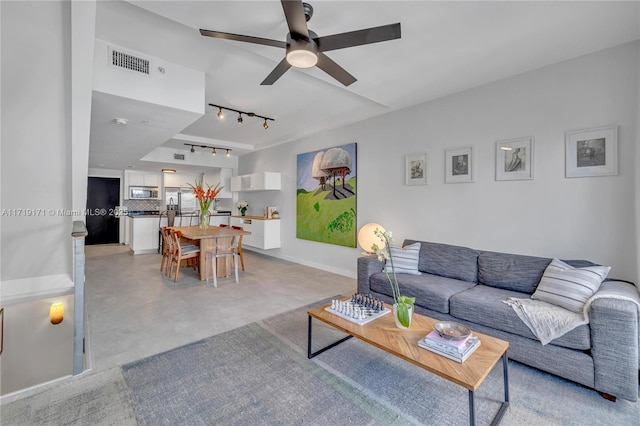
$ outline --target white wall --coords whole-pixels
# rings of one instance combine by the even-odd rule
[[[353,142],[358,142],[358,228],[368,222],[378,222],[393,232],[397,242],[410,238],[467,246],[480,249],[568,259],[580,258],[613,266],[612,276],[637,281],[636,200],[635,178],[638,110],[638,43],[631,43],[547,67],[383,116],[312,136],[266,150],[242,156],[239,163],[239,174],[257,171],[281,171],[284,177],[280,193],[244,193],[240,195],[259,210],[266,204],[278,206],[282,217],[282,248],[268,254],[355,276],[356,260],[362,250],[295,239],[296,154]],[[610,125],[619,125],[619,172],[618,176],[565,179],[565,131]],[[535,137],[534,181],[495,181],[495,141],[529,136]],[[474,146],[476,183],[444,184],[444,152],[447,147]],[[431,184],[427,186],[404,186],[404,155],[426,151],[430,155]]]
[[[72,222],[85,217],[69,216],[61,211],[85,207],[89,124],[90,108],[92,56],[93,43],[71,43],[72,35],[91,40],[95,19],[95,4],[87,2],[77,4],[66,1],[44,2],[1,2],[1,108],[2,112],[1,145],[1,190],[0,245],[2,249],[0,281],[0,303],[4,308],[4,351],[0,360],[0,394],[5,394],[73,373],[74,306],[72,272]],[[65,319],[61,325],[50,325],[48,314],[51,302],[62,302],[65,306]],[[91,60],[82,60],[87,54]]]
[[[72,218],[57,214],[57,209],[71,209],[71,104],[70,93],[71,81],[68,67],[70,63],[70,3],[52,2],[3,2],[2,15],[2,84],[1,91],[2,113],[2,185],[1,196],[3,209],[29,209],[36,216],[2,216],[1,242],[2,246],[2,281],[59,274],[71,275],[71,240]],[[47,42],[43,43],[43,33]]]

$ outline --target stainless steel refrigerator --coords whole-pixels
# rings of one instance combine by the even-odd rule
[[[165,189],[165,199],[167,210],[175,210],[181,214],[190,214],[200,209],[196,201],[195,195],[191,188],[167,187]]]

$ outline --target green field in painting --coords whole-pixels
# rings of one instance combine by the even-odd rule
[[[351,247],[356,247],[356,197],[352,196],[348,198],[339,200],[325,199],[332,190],[330,185],[327,185],[327,190],[316,194],[316,190],[309,192],[298,190],[297,199],[297,238]],[[356,176],[346,181],[352,188],[356,189]]]

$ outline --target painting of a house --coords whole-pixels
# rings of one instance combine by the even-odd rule
[[[304,153],[297,156],[297,171],[296,234],[297,238],[351,247],[356,247],[356,143],[352,143],[323,150]]]

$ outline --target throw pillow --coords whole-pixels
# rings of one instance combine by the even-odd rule
[[[599,288],[602,282],[607,276],[611,268],[606,266],[595,266],[580,268],[575,268],[557,259],[553,259],[546,269],[535,291],[530,298],[547,302],[577,313],[582,313],[585,305]]]
[[[420,243],[413,243],[415,244],[408,245],[402,248],[393,246],[389,247],[390,253],[393,258],[393,262],[396,273],[400,273],[416,275],[421,275],[421,273],[418,269],[418,262],[420,250]],[[392,273],[391,262],[387,261],[385,268],[385,272]]]

